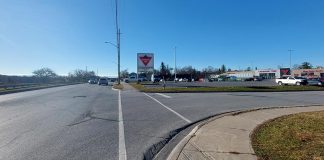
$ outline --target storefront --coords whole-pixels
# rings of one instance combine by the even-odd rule
[[[280,70],[256,70],[255,72],[255,76],[262,77],[264,79],[271,79],[280,78]]]
[[[302,77],[313,78],[317,78],[319,77],[324,78],[324,69],[300,69],[296,70],[293,70],[293,75],[296,77]]]

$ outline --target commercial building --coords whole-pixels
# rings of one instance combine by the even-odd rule
[[[253,78],[255,76],[255,72],[253,71],[233,71],[225,73],[228,75],[226,76],[234,76],[241,79],[249,78]]]
[[[262,77],[264,79],[271,79],[280,78],[281,74],[280,76],[280,70],[256,70],[255,72],[255,76]]]
[[[270,69],[268,70],[263,70],[247,71],[241,71],[227,72],[227,75],[230,76],[234,76],[238,78],[245,79],[245,78],[262,77],[264,79],[271,79],[280,78],[280,70],[274,70]]]
[[[293,76],[302,77],[313,78],[317,78],[319,77],[324,78],[324,69],[297,69],[299,70],[294,70],[292,71],[293,75]]]

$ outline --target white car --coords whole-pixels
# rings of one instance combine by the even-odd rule
[[[304,79],[298,79],[291,76],[286,76],[288,77],[284,77],[276,79],[276,83],[279,85],[306,85],[307,83],[308,82]]]

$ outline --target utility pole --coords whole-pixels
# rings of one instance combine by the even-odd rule
[[[289,49],[288,52],[289,50],[290,56],[290,67],[289,67],[291,70],[291,60],[292,52],[296,50]]]
[[[118,62],[118,84],[120,84],[120,30],[118,26],[118,0],[115,0],[116,10],[116,24],[117,40],[117,46]]]
[[[177,47],[175,47],[174,61],[175,61],[174,71],[175,77],[174,81],[176,82],[176,71],[177,73],[176,66],[177,68],[176,63],[176,51]]]

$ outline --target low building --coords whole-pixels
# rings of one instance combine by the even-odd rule
[[[255,71],[233,71],[231,72],[227,72],[227,75],[230,76],[234,76],[241,79],[252,78],[255,76]]]
[[[318,78],[319,77],[324,78],[324,69],[296,69],[298,70],[293,70],[293,76],[300,77],[314,78]]]
[[[264,79],[271,79],[280,78],[281,74],[280,76],[280,70],[273,70],[270,69],[266,70],[256,70],[255,72],[255,76],[262,77]]]

